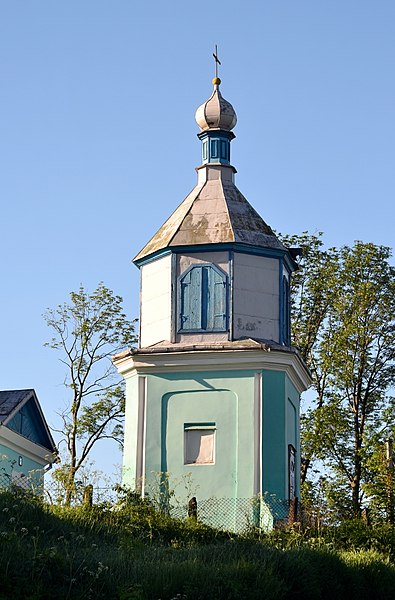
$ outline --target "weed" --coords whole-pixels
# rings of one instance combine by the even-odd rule
[[[181,521],[157,511],[151,502],[131,496],[113,510],[109,506],[75,507],[48,506],[29,494],[0,493],[0,596],[2,600],[102,599],[111,600],[286,600],[366,599],[389,600],[394,597],[395,583],[394,552],[394,529],[388,526],[368,528],[360,523],[346,523],[337,528],[303,529],[298,526],[266,534],[251,529],[249,535],[238,536],[215,530],[192,519]]]

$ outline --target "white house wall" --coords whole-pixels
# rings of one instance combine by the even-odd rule
[[[169,255],[147,264],[141,268],[141,311],[140,318],[141,322],[140,347],[146,347],[161,341],[171,339],[171,256]]]
[[[279,341],[279,259],[245,254],[235,253],[234,257],[233,324],[233,335],[234,339],[250,336],[256,338]]]

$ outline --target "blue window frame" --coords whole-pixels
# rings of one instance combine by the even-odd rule
[[[209,264],[193,265],[179,277],[179,331],[226,331],[227,325],[227,275],[216,266]]]

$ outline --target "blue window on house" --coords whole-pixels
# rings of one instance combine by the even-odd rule
[[[290,330],[290,291],[288,279],[284,275],[283,280],[283,300],[282,305],[283,311],[282,320],[283,336],[283,340],[282,340],[285,345],[290,345],[291,341]]]
[[[182,274],[179,280],[179,331],[225,331],[227,326],[227,277],[225,273],[213,265],[204,264],[190,267],[186,272]]]

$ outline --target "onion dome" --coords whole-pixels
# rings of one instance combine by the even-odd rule
[[[235,126],[237,122],[237,117],[233,106],[223,98],[219,90],[219,86],[222,81],[216,76],[212,81],[214,88],[213,92],[209,99],[202,104],[197,110],[195,116],[196,121],[202,132],[214,129],[226,131],[231,131]]]

